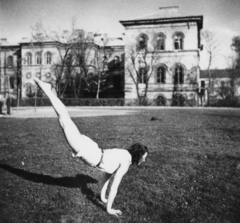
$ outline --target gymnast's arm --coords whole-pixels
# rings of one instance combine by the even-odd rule
[[[131,163],[127,160],[123,160],[120,165],[115,174],[112,185],[111,186],[110,193],[107,202],[107,212],[110,214],[117,216],[122,214],[123,213],[119,210],[116,210],[112,209],[112,205],[117,194],[118,188],[123,177],[127,172],[129,168],[130,164]]]
[[[105,172],[101,181],[101,188],[102,186],[101,193],[101,198],[102,202],[107,203],[106,195],[106,191],[109,183],[109,180],[111,176],[111,174],[106,173]]]

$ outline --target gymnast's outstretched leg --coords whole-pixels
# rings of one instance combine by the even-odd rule
[[[43,82],[37,78],[34,78],[34,80],[47,96],[49,99],[52,105],[58,116],[60,124],[64,132],[66,138],[74,153],[77,154],[80,150],[80,146],[79,140],[82,136],[78,129],[71,119],[65,106],[56,95],[52,92],[51,87],[52,86],[48,83]]]

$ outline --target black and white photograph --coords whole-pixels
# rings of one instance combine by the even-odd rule
[[[240,223],[240,217],[240,0],[234,0],[80,0],[0,0],[0,223],[192,223]]]

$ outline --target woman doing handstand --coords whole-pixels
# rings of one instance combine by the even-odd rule
[[[131,164],[131,163],[139,165],[144,162],[147,156],[148,151],[147,147],[140,144],[135,144],[131,146],[129,150],[119,149],[116,148],[112,149],[107,149],[103,150],[99,148],[97,143],[96,143],[88,137],[80,133],[78,129],[71,119],[69,115],[65,106],[51,90],[51,85],[40,80],[36,78],[33,79],[37,84],[44,92],[47,96],[51,102],[54,109],[58,115],[59,121],[65,135],[67,141],[71,148],[74,157],[78,157],[90,166],[95,167],[104,172],[103,177],[101,181],[101,198],[102,202],[107,203],[107,213],[118,216],[122,214],[121,210],[117,210],[111,209],[118,190],[119,185],[123,177],[127,172]],[[109,195],[107,200],[106,198],[106,191],[109,183],[109,179],[114,174],[114,178],[110,190]]]

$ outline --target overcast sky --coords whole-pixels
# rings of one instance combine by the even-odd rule
[[[233,36],[240,35],[240,0],[0,0],[0,38],[6,38],[11,42],[18,42],[24,37],[30,37],[31,33],[31,28],[37,21],[41,20],[44,26],[48,30],[57,30],[58,28],[66,30],[71,28],[71,18],[76,17],[76,27],[88,31],[106,33],[110,36],[121,36],[124,31],[124,27],[118,22],[121,20],[127,20],[156,12],[160,7],[173,6],[179,6],[179,10],[184,13],[195,15],[204,15],[204,28],[218,33],[218,37],[221,47],[219,54],[218,62],[214,66],[220,68],[226,67],[226,61],[225,57],[231,56],[231,40]],[[206,60],[202,57],[201,62],[202,66],[206,66]]]

